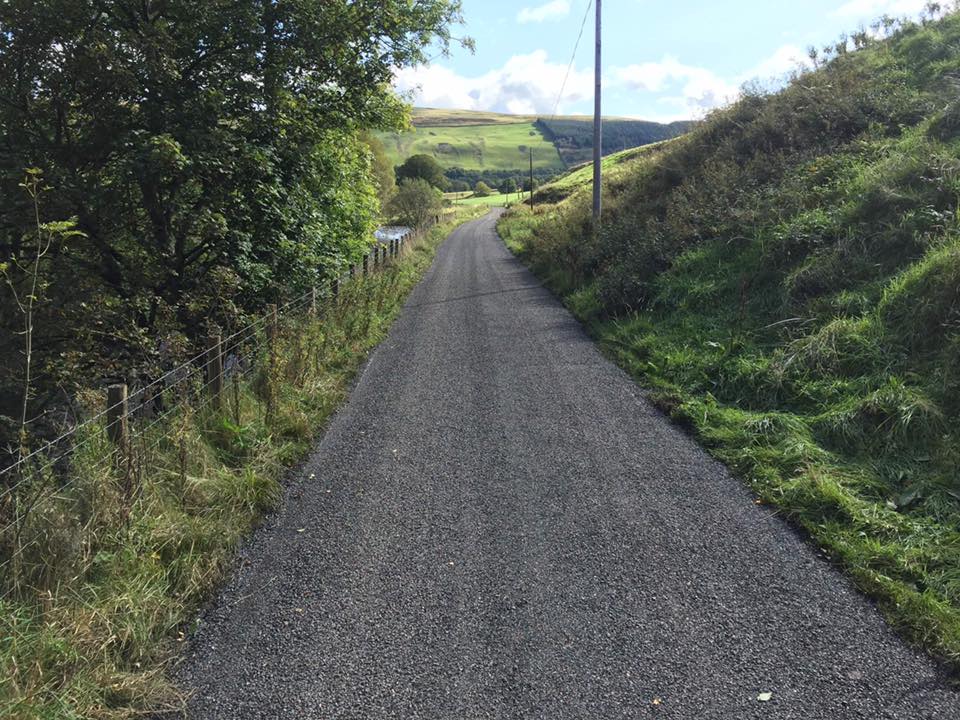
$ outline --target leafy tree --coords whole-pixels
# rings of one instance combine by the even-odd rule
[[[396,179],[394,167],[387,156],[382,142],[372,133],[366,132],[362,135],[364,141],[367,145],[371,155],[371,170],[376,187],[382,211],[386,211],[392,198],[396,191]]]
[[[517,192],[517,184],[515,179],[511,178],[507,178],[499,183],[499,189],[501,193],[505,194],[509,194]]]
[[[424,154],[410,156],[404,163],[397,167],[396,173],[398,181],[406,179],[420,179],[424,180],[434,187],[445,191],[448,186],[448,181],[444,174],[443,168],[432,156]]]
[[[442,193],[425,180],[418,178],[401,180],[397,194],[392,201],[392,209],[398,221],[402,224],[410,227],[419,228],[425,226],[433,218],[441,212],[443,205]]]
[[[362,253],[376,216],[378,191],[361,129],[401,127],[407,111],[389,88],[395,69],[424,61],[427,44],[449,45],[451,24],[460,21],[459,0],[206,0],[7,0],[0,4],[0,88],[0,262],[28,256],[35,219],[31,199],[19,187],[25,167],[43,170],[45,221],[75,220],[79,241],[53,245],[42,261],[48,302],[36,309],[35,363],[52,389],[61,381],[68,390],[93,378],[123,376],[153,357],[159,333],[185,336],[184,348],[210,324],[235,327],[239,316],[286,292],[293,292]],[[0,304],[0,413],[12,416],[16,398],[8,389],[22,384],[22,359],[15,351],[19,319],[8,291]]]
[[[482,181],[478,181],[474,187],[474,195],[481,197],[486,197],[491,195],[495,193],[494,189]]]

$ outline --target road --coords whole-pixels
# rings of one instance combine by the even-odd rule
[[[452,233],[382,346],[372,356],[350,398],[289,490],[284,510],[244,549],[240,570],[204,618],[179,675],[193,695],[188,717],[203,719],[313,718],[466,720],[520,718],[607,720],[618,718],[960,718],[960,698],[933,663],[898,640],[871,604],[770,509],[757,506],[743,485],[654,409],[631,379],[602,357],[571,316],[497,240],[494,213]]]

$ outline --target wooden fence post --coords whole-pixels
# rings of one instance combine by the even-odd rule
[[[339,295],[340,285],[340,278],[338,277],[333,280],[331,288],[332,288],[332,295],[334,299],[337,299]]]
[[[127,453],[129,431],[128,418],[128,388],[125,383],[109,385],[107,396],[107,433],[110,440],[121,448],[121,453]]]
[[[317,310],[317,289],[315,285],[311,287],[310,296],[310,301],[308,313],[310,317],[315,317]]]
[[[275,414],[275,400],[276,392],[275,385],[277,373],[277,341],[279,332],[278,315],[278,309],[276,304],[268,304],[267,309],[268,364],[266,388],[267,386],[267,419],[272,420]]]
[[[208,336],[207,341],[206,364],[206,382],[213,407],[219,410],[222,409],[223,373],[222,340],[221,334]]]
[[[369,270],[369,253],[363,257],[362,265],[362,269],[363,275],[367,275]]]

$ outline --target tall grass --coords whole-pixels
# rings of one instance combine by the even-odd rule
[[[774,504],[799,523],[860,586],[878,600],[891,623],[960,669],[960,355],[960,126],[953,75],[960,70],[960,16],[952,14],[936,22],[905,23],[885,40],[860,39],[862,50],[842,52],[777,93],[749,92],[740,102],[713,115],[690,134],[624,161],[609,192],[604,229],[596,235],[589,224],[589,186],[565,183],[552,204],[511,210],[499,226],[504,239],[560,294],[612,357],[652,390],[652,397],[752,486],[761,502]]]
[[[429,265],[437,246],[455,224],[479,211],[461,211],[459,219],[434,228],[407,255],[378,273],[346,283],[335,301],[321,302],[316,316],[300,314],[282,319],[273,363],[258,362],[247,375],[227,382],[222,410],[184,402],[140,439],[140,466],[134,499],[125,498],[126,468],[102,460],[112,449],[101,431],[80,439],[67,471],[32,480],[37,483],[60,483],[34,506],[23,528],[20,588],[0,599],[0,718],[127,718],[153,711],[180,708],[181,698],[164,671],[190,630],[190,620],[229,570],[235,548],[281,500],[281,481],[286,470],[310,449],[318,432],[347,395],[352,378],[366,355],[384,336],[407,295]]]

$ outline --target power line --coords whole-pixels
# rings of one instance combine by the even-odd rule
[[[557,115],[557,111],[573,66],[575,61],[578,49],[584,32],[585,26],[593,4],[593,0],[590,0],[585,11],[581,24],[578,36],[559,92],[554,107],[553,112],[551,116],[551,120],[555,119]]]

